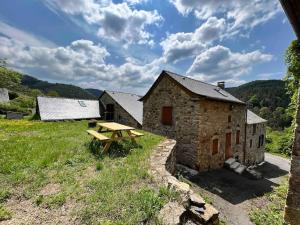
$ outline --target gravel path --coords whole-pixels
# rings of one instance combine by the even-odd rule
[[[256,170],[258,170],[263,173],[264,179],[258,180],[252,180],[236,174],[231,171],[224,169],[203,173],[190,179],[194,184],[194,190],[199,192],[208,199],[212,201],[213,205],[219,210],[221,219],[222,219],[229,225],[253,225],[250,220],[248,214],[254,203],[262,199],[263,195],[272,191],[273,187],[277,185],[281,182],[282,177],[288,174],[290,166],[290,161],[284,158],[266,153],[265,158],[266,162]]]

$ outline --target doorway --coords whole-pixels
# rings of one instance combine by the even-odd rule
[[[106,107],[106,118],[104,118],[108,121],[113,121],[114,119],[114,104],[107,104]]]
[[[232,157],[231,141],[232,133],[226,133],[226,137],[225,150],[225,160],[226,160],[231,157]]]

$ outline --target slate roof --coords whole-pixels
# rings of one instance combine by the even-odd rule
[[[299,0],[280,0],[282,6],[288,18],[293,27],[298,38],[299,40],[300,38],[300,4]]]
[[[194,94],[205,97],[215,100],[224,101],[242,104],[246,104],[229,93],[222,89],[214,85],[208,84],[204,82],[187,77],[182,76],[168,71],[162,71],[162,73],[154,84],[146,94],[141,100],[142,100],[149,94],[159,81],[161,77],[166,75],[170,77],[174,80],[181,86]]]
[[[5,88],[0,88],[0,102],[8,102],[9,101],[9,97],[8,90]]]
[[[40,116],[41,120],[45,121],[58,120],[79,119],[83,119],[100,118],[99,101],[95,100],[87,100],[75,99],[47,97],[37,97],[37,102]]]
[[[247,124],[252,124],[265,123],[268,121],[260,117],[256,114],[253,112],[249,110],[247,110]]]
[[[104,91],[104,92],[100,97],[105,93],[106,93],[112,98],[126,111],[141,125],[142,125],[143,117],[143,103],[138,100],[142,97],[134,94],[112,91]]]

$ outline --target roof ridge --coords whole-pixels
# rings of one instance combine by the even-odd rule
[[[48,96],[37,96],[37,98],[45,98],[58,99],[62,99],[75,100],[90,101],[97,101],[99,100],[91,99],[86,99],[72,98],[62,97]]]
[[[202,83],[208,85],[218,88],[218,87],[219,86],[215,85],[209,83],[203,82],[205,81],[197,80],[197,79],[186,76],[181,75],[170,71],[164,70],[165,72],[174,74],[175,75],[180,77],[187,78],[194,81]]]
[[[125,94],[134,95],[139,97],[141,96],[133,93],[119,91],[105,90],[103,91],[108,92],[113,92]]]

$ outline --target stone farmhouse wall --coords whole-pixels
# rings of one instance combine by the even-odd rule
[[[291,161],[291,168],[289,182],[289,187],[286,205],[285,216],[285,220],[292,225],[299,225],[300,223],[300,168],[300,89],[299,87],[298,94],[298,106],[296,118],[295,136],[293,149]]]
[[[264,123],[258,123],[260,124],[255,124],[256,128],[256,132],[254,134],[254,125],[252,124],[247,124],[246,127],[246,137],[247,135],[246,144],[246,150],[245,161],[247,165],[253,165],[258,164],[264,161],[265,146],[266,130],[266,124]],[[261,134],[262,136],[263,134],[263,144],[259,147],[259,142]]]
[[[205,98],[195,97],[180,87],[169,77],[163,77],[162,79],[154,89],[150,95],[144,100],[143,125],[143,129],[172,138],[176,139],[177,143],[177,157],[178,162],[200,171],[205,171],[211,169],[216,169],[222,167],[225,160],[225,149],[226,133],[232,133],[231,137],[232,149],[232,156],[238,158],[241,162],[244,156],[243,151],[243,145],[245,138],[245,124],[246,110],[244,105],[209,100]],[[165,106],[173,106],[172,126],[162,125],[161,120],[161,108]],[[218,139],[218,153],[213,155],[212,154],[213,139]],[[236,136],[237,130],[240,130],[240,144],[236,144]],[[228,122],[228,116],[231,116],[231,122]]]
[[[113,104],[115,112],[114,113],[114,117],[113,121],[119,123],[129,126],[137,128],[139,128],[141,127],[139,123],[123,108],[110,96],[106,93],[104,93],[100,99],[101,101],[104,105],[105,108],[107,104]],[[105,111],[102,116],[104,120],[105,118]]]
[[[179,199],[171,201],[160,210],[159,217],[164,225],[170,225],[189,224],[206,225],[219,225],[219,212],[211,205],[206,203],[203,198],[196,193],[195,194],[188,184],[180,181],[173,175],[176,173],[176,140],[168,139],[161,143],[155,148],[150,160],[150,173],[153,177],[153,179],[158,185],[167,187],[179,193]]]

